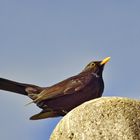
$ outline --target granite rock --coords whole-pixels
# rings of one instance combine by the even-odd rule
[[[58,124],[54,130],[50,138],[50,140],[140,140],[140,101],[132,99],[117,97],[104,97],[96,99],[84,103],[71,111],[65,116],[62,119]]]

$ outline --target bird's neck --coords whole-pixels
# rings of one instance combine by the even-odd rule
[[[92,72],[94,73],[90,73],[97,78],[101,77],[96,73]]]
[[[102,79],[102,72],[100,73],[101,72],[97,72],[90,70],[86,70],[88,71],[83,71],[79,74],[85,74],[85,75],[89,74],[93,75],[98,78],[101,77]]]

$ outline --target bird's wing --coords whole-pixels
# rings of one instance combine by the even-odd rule
[[[78,77],[75,79],[70,80],[67,84],[65,90],[63,92],[64,95],[69,94],[71,94],[78,91],[82,90],[90,81],[92,77],[91,75],[86,75],[88,76]]]
[[[71,94],[77,93],[77,92],[81,90],[87,85],[88,85],[92,78],[93,79],[97,77],[91,74],[87,74],[89,75],[84,76],[86,75],[78,75],[70,78],[49,88],[44,90],[39,94],[38,93],[38,98],[35,99],[34,102],[37,103],[44,100],[55,98],[66,95]]]

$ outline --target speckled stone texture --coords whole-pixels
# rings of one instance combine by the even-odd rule
[[[140,140],[140,101],[126,98],[114,97],[104,97],[96,99],[95,99],[82,104],[67,114],[59,123],[56,127],[51,136],[50,140]]]

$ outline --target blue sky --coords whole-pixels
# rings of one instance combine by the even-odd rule
[[[140,7],[140,1],[136,0],[132,1],[128,0],[105,0],[107,1],[101,0],[58,0],[23,0],[1,0],[0,3],[0,60],[0,77],[6,78],[17,81],[36,84],[42,86],[49,86],[59,81],[76,74],[79,73],[86,64],[93,60],[100,60],[107,56],[111,56],[111,61],[106,66],[104,72],[105,90],[103,96],[121,96],[139,99],[140,85],[139,87],[140,55]],[[27,107],[23,106],[31,100],[29,98],[9,92],[0,91],[0,133],[0,139],[5,140],[13,139],[14,140],[40,140],[47,140],[57,123],[61,118],[41,120],[39,121],[30,121],[28,118],[41,110],[34,105],[31,105]]]

